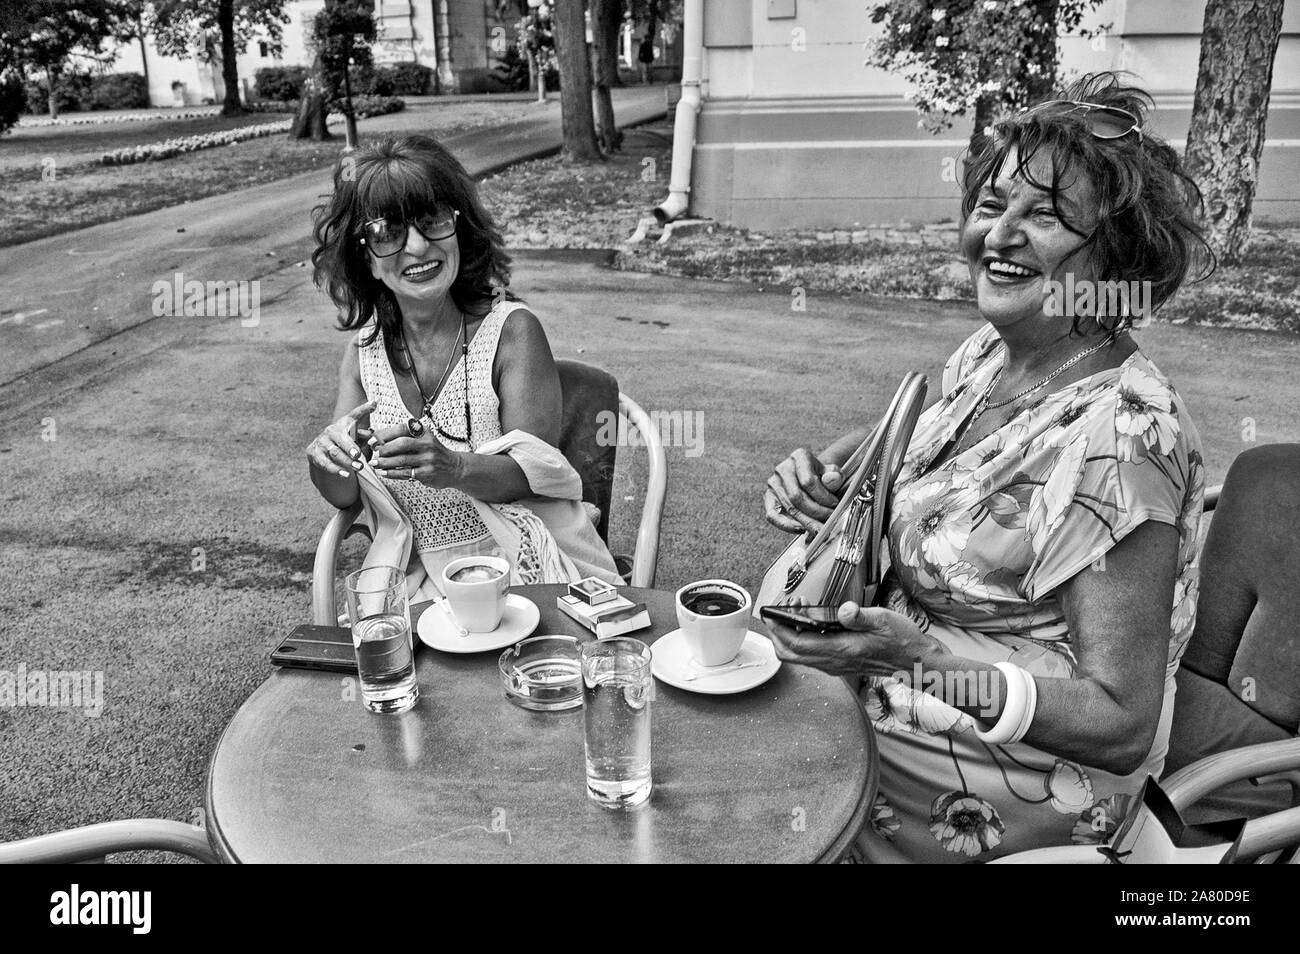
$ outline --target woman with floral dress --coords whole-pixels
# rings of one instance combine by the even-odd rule
[[[971,156],[964,175],[961,244],[985,324],[959,347],[944,366],[940,398],[919,420],[894,492],[888,526],[890,564],[880,608],[840,607],[843,632],[824,636],[771,626],[781,658],[862,679],[861,699],[877,732],[881,761],[880,793],[860,845],[867,858],[966,862],[1049,845],[1103,842],[1122,821],[1149,774],[1158,778],[1167,748],[1177,665],[1194,623],[1197,586],[1197,535],[1205,483],[1200,440],[1179,394],[1128,333],[1171,295],[1205,254],[1197,214],[1200,197],[1172,149],[1142,127],[1151,98],[1103,74],[1084,78],[1060,96],[999,125]],[[838,469],[866,434],[852,433],[816,456],[801,448],[776,467],[765,494],[768,520],[789,533],[815,528],[831,513],[842,479]]]

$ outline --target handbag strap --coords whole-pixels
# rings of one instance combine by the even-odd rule
[[[888,427],[875,480],[874,493],[875,503],[865,548],[866,562],[866,580],[869,585],[879,581],[882,545],[893,496],[893,487],[902,469],[916,425],[922,412],[928,388],[927,378],[912,371],[904,378],[895,397],[896,405],[891,405]]]
[[[839,529],[845,514],[854,500],[866,490],[876,502],[886,499],[901,468],[927,392],[927,378],[916,372],[908,372],[901,383],[882,418],[844,464],[843,470],[851,475],[836,507],[805,549],[804,566],[808,565]],[[884,506],[873,507],[869,531],[878,540],[883,530]],[[879,546],[872,546],[861,552],[873,558],[877,574],[879,565]]]

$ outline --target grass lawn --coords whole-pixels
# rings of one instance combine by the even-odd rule
[[[664,198],[671,159],[671,133],[666,123],[625,130],[623,151],[601,163],[575,167],[564,164],[558,156],[523,163],[481,181],[481,195],[503,230],[508,248],[615,248],[623,242],[652,207]]]
[[[111,149],[245,126],[263,124],[289,118],[288,114],[257,113],[231,118],[145,121],[95,126],[18,127],[0,140],[0,190],[6,198],[0,210],[0,246],[15,244],[254,185],[279,180],[302,172],[329,167],[337,158],[343,143],[341,122],[331,125],[338,138],[329,144],[290,140],[283,134],[190,153],[167,160],[116,167],[99,166],[99,155]],[[469,129],[530,116],[531,103],[515,101],[466,101],[412,105],[401,112],[358,121],[361,136],[390,132],[421,132],[444,136]],[[51,182],[41,175],[52,159],[55,177]]]

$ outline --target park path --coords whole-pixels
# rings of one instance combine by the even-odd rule
[[[310,211],[330,189],[329,170],[318,170],[275,182],[30,242],[0,251],[0,387],[154,318],[151,308],[155,280],[172,281],[176,272],[200,281],[245,281],[258,279],[305,259],[310,250]],[[444,142],[474,176],[483,176],[520,161],[554,153],[561,147],[560,105],[554,101],[539,107],[537,117],[449,136]],[[667,109],[663,87],[616,89],[615,110],[620,126],[635,125],[662,116]]]

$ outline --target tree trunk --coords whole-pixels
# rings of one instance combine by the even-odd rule
[[[321,58],[317,54],[313,66],[304,83],[302,95],[297,112],[289,133],[290,138],[320,141],[327,141],[333,138],[328,129],[325,93],[327,88]]]
[[[563,156],[566,162],[599,161],[603,159],[596,137],[592,106],[592,87],[589,56],[585,36],[584,0],[555,0],[553,17],[556,51],[560,75],[561,111],[563,139]]]
[[[645,37],[649,39],[652,45],[658,42],[658,34],[659,26],[657,21],[658,7],[658,2],[651,2],[649,12],[649,19],[646,29]],[[638,46],[638,67],[642,74],[643,80],[647,85],[653,82],[653,63],[641,63],[639,59],[639,44]]]
[[[1249,242],[1253,205],[1263,145],[1274,63],[1282,25],[1283,0],[1209,0],[1205,11],[1195,96],[1185,155],[1186,170],[1202,189],[1210,232],[1208,242],[1222,263],[1238,264]]]
[[[221,39],[222,74],[224,87],[224,96],[221,114],[225,116],[241,115],[244,111],[242,107],[239,88],[234,27],[234,0],[219,0],[218,6],[217,21]]]
[[[436,72],[439,94],[453,93],[456,89],[456,80],[452,65],[452,56],[448,5],[446,0],[436,0],[435,9],[435,56],[437,67]]]
[[[140,45],[142,72],[146,86],[146,94],[149,106],[152,106],[152,97],[149,91],[149,85],[150,81],[146,37],[146,30],[141,16],[137,13],[136,20],[136,36]]]
[[[47,100],[49,115],[50,119],[58,119],[59,109],[57,95],[57,86],[61,73],[52,67],[46,67],[46,73],[48,92],[48,96]]]
[[[606,30],[602,38],[593,33],[593,38],[599,48],[603,40],[610,78],[609,87],[614,88],[624,86],[619,70],[619,46],[624,18],[625,0],[606,0],[610,12],[605,18]]]
[[[984,94],[977,98],[972,132],[969,140],[968,161],[970,156],[978,153],[983,143],[986,134],[985,130],[992,126],[996,117],[996,109],[997,99],[995,94]]]
[[[593,67],[595,83],[595,119],[599,144],[606,153],[616,151],[621,147],[622,135],[616,125],[610,90],[618,82],[617,57],[617,26],[621,19],[621,0],[591,0],[591,12],[593,43]],[[612,22],[615,26],[612,46],[610,26]]]

